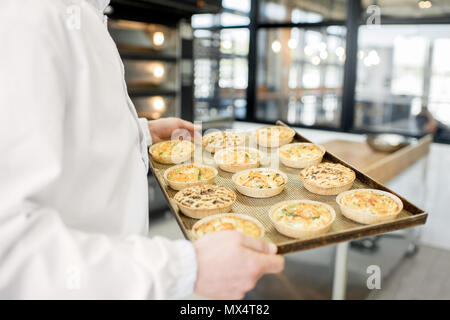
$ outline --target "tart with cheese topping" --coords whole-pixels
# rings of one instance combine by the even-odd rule
[[[336,163],[325,162],[303,169],[300,173],[300,178],[302,181],[305,188],[311,192],[322,195],[336,195],[351,188],[356,177],[355,172],[352,170],[340,164]]]
[[[278,170],[270,168],[260,168],[258,169],[250,169],[238,172],[232,176],[232,180],[239,192],[247,196],[257,198],[265,198],[274,196],[282,192],[288,180],[287,175]]]
[[[171,188],[175,190],[180,190],[186,187],[198,185],[213,184],[216,176],[218,175],[217,169],[206,165],[188,164],[182,164],[171,167],[164,172],[164,177],[166,181]]]
[[[259,145],[265,147],[278,147],[290,143],[293,139],[295,132],[293,129],[287,127],[279,126],[267,126],[257,129],[254,133],[254,135],[258,144]]]
[[[202,219],[194,224],[192,228],[192,232],[197,239],[205,235],[210,233],[228,230],[236,230],[245,234],[252,237],[258,238],[262,238],[264,235],[264,228],[262,224],[257,220],[249,216],[242,214],[231,213],[229,214],[220,214],[207,217]]]
[[[255,168],[259,167],[262,154],[259,150],[253,148],[241,147],[235,147],[233,148],[229,148],[223,149],[217,152],[214,157],[217,165],[223,170],[229,172],[236,172],[247,169],[251,168]]]
[[[192,142],[185,140],[168,140],[170,141],[165,141],[155,144],[150,147],[149,152],[153,159],[157,162],[165,164],[177,164],[186,161],[190,159],[194,150],[194,146]]]
[[[222,149],[231,147],[235,147],[244,145],[245,141],[245,136],[242,134],[230,131],[221,131],[217,132],[213,132],[205,135],[202,139],[202,143],[205,150],[211,153],[214,153]]]
[[[332,207],[324,203],[315,201],[305,200],[288,200],[272,206],[269,212],[269,216],[278,232],[289,237],[303,239],[325,233],[329,230],[336,217],[336,213]]]
[[[295,168],[305,168],[314,165],[319,164],[322,160],[325,150],[322,146],[311,143],[294,143],[282,146],[279,150],[279,156],[280,160],[285,166]]]
[[[342,214],[346,217],[361,224],[373,224],[392,220],[396,218],[403,208],[403,204],[400,198],[390,193],[384,191],[373,189],[357,189],[341,193],[336,197],[336,201],[340,207]]]
[[[192,218],[199,219],[215,214],[222,213],[226,213],[230,211],[236,199],[236,194],[230,189],[224,186],[213,185],[205,185],[188,187],[179,191],[175,194],[174,199],[182,213]]]

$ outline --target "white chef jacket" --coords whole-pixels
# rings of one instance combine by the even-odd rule
[[[171,298],[184,296],[192,292],[196,278],[197,266],[193,246],[185,240],[171,241],[160,237],[146,238],[148,220],[147,149],[144,138],[149,136],[147,124],[140,128],[135,110],[127,94],[123,66],[116,47],[107,30],[103,12],[109,0],[0,0],[0,283],[0,298],[115,299]]]

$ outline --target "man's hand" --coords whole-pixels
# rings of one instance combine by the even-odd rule
[[[154,120],[148,122],[149,128],[153,143],[161,142],[162,141],[171,139],[173,133],[177,130],[183,129],[188,131],[192,140],[194,136],[194,124],[188,121],[177,118],[169,117],[171,118],[165,118]]]
[[[237,231],[223,231],[204,236],[194,243],[197,256],[197,263],[198,267],[196,284],[194,289],[195,293],[206,297],[218,299],[239,299],[243,298],[246,292],[254,288],[259,278],[266,273],[280,273],[284,268],[284,257],[280,255],[276,255],[277,248],[274,244],[270,244],[260,239],[249,237]]]

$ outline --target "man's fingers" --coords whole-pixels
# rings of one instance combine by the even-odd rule
[[[262,253],[269,254],[276,254],[277,250],[277,246],[275,244],[267,242],[263,240],[256,238],[243,235],[242,240],[242,244],[246,247]]]
[[[182,129],[184,129],[188,130],[191,134],[192,136],[194,133],[194,129],[195,131],[194,125],[193,123],[185,120],[180,119],[179,123],[179,127]]]
[[[280,255],[276,255],[258,254],[260,262],[263,266],[263,268],[262,272],[265,273],[279,273],[283,271],[284,267],[284,256]]]
[[[179,127],[182,129],[188,130],[191,136],[192,141],[193,139],[193,137],[198,136],[200,139],[201,137],[201,133],[200,131],[201,127],[197,125],[195,125],[191,122],[184,120],[180,119],[179,123]]]

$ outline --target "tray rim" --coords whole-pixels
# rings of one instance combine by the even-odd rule
[[[328,233],[312,238],[304,240],[299,240],[288,244],[277,245],[279,254],[286,254],[326,246],[357,239],[407,228],[425,224],[428,216],[428,213],[385,186],[368,175],[360,171],[337,156],[327,151],[322,158],[329,159],[342,164],[354,170],[357,178],[364,182],[369,181],[375,188],[389,192],[397,196],[402,200],[404,207],[412,216],[400,218],[390,221],[369,225],[362,225],[358,228],[332,233]],[[149,159],[149,167],[155,177],[162,192],[168,203],[168,206],[171,212],[175,217],[178,224],[185,238],[191,241],[195,241],[194,237],[190,234],[190,231],[185,228],[179,212],[173,203],[165,187],[165,182],[163,177],[157,173],[150,158]],[[288,127],[295,131],[295,138],[302,141],[307,142],[314,143],[300,134],[293,128],[289,126],[280,120],[276,120],[276,125]]]

